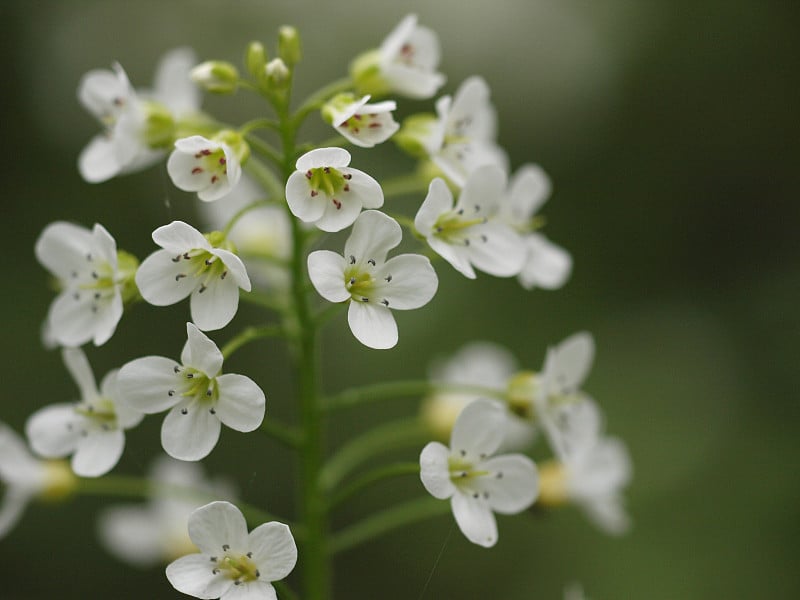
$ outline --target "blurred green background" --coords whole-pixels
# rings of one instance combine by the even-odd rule
[[[46,224],[57,219],[104,224],[121,246],[142,258],[154,249],[149,233],[174,218],[193,219],[191,199],[173,188],[162,166],[95,186],[82,182],[75,166],[77,154],[98,128],[74,97],[81,74],[119,60],[136,86],[149,85],[157,58],[171,47],[190,44],[201,57],[238,61],[249,39],[273,46],[279,24],[299,26],[306,52],[297,74],[298,97],[345,73],[350,58],[377,43],[411,10],[440,35],[448,94],[468,75],[480,74],[489,82],[500,117],[500,139],[514,166],[539,162],[554,180],[554,193],[544,210],[549,238],[569,249],[576,263],[572,279],[563,290],[525,292],[514,282],[483,276],[473,283],[440,264],[441,291],[427,308],[399,315],[400,345],[389,352],[370,351],[353,340],[342,317],[326,328],[324,385],[329,390],[400,377],[424,378],[431,360],[477,338],[502,343],[528,368],[539,368],[546,347],[583,328],[594,332],[599,352],[586,388],[606,410],[609,431],[627,440],[636,472],[627,496],[635,527],[619,540],[598,532],[573,508],[549,515],[500,517],[500,543],[489,551],[470,545],[457,531],[449,537],[424,599],[499,598],[510,600],[560,598],[566,582],[579,580],[591,598],[799,598],[800,490],[796,369],[800,328],[797,304],[800,288],[798,80],[798,3],[754,0],[727,1],[543,0],[370,2],[97,0],[48,2],[5,0],[0,7],[3,60],[3,294],[2,419],[20,432],[28,415],[43,405],[73,399],[77,393],[57,353],[42,349],[39,327],[52,297],[44,270],[33,259],[33,243]],[[94,515],[106,502],[80,497],[60,506],[32,505],[15,531],[0,542],[1,598],[177,598],[159,569],[136,572],[108,556],[96,540]],[[340,555],[336,563],[337,598],[417,599],[451,530],[451,519],[441,517]],[[227,431],[205,464],[209,472],[234,474],[243,498],[285,515],[291,513],[292,468],[289,453],[267,440]],[[177,356],[185,337],[186,302],[164,310],[142,305],[125,317],[109,344],[86,350],[97,375],[145,353]],[[288,419],[294,414],[288,361],[280,343],[258,343],[237,354],[228,368],[252,375],[267,391],[268,413]],[[159,416],[131,432],[118,472],[143,473],[158,445]],[[346,523],[392,499],[420,494],[419,484],[408,479],[352,501],[336,522]],[[337,436],[413,410],[411,400],[352,412],[336,423]],[[206,100],[205,108],[231,121],[259,115],[260,103],[243,95]],[[383,152],[354,151],[354,165],[382,175],[409,164],[389,143]],[[257,313],[247,309],[213,339],[222,343]],[[431,108],[431,103],[404,103],[401,114]],[[412,214],[421,198],[408,198],[395,205]],[[329,136],[318,124],[307,135]]]

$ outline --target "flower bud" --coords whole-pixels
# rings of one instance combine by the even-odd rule
[[[263,76],[265,66],[267,62],[267,54],[263,44],[257,41],[253,41],[248,45],[245,57],[245,63],[251,76],[257,80]]]
[[[279,28],[278,51],[280,57],[287,65],[292,66],[300,62],[302,55],[301,41],[297,29],[292,26],[283,26]]]
[[[284,61],[280,58],[276,58],[266,64],[264,71],[271,88],[282,88],[288,80],[290,73],[289,69]]]
[[[239,79],[239,73],[235,66],[230,63],[222,61],[207,61],[196,66],[191,70],[190,75],[191,79],[205,90],[210,92],[223,94],[232,93],[236,90]]]
[[[412,115],[404,120],[402,127],[394,137],[394,140],[400,148],[412,156],[418,158],[426,158],[429,154],[429,148],[435,145],[432,140],[437,134],[436,130],[438,122],[437,118],[431,114],[420,113]]]

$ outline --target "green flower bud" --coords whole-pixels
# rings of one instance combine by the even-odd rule
[[[382,75],[379,62],[380,60],[380,53],[377,49],[363,53],[354,59],[350,66],[350,74],[357,91],[360,95],[385,96],[392,90],[389,85]]]
[[[239,81],[239,73],[235,66],[230,63],[222,61],[207,61],[196,66],[191,70],[190,75],[191,79],[205,90],[214,93],[225,94],[235,92]]]
[[[298,63],[302,58],[302,51],[300,38],[297,29],[292,26],[283,26],[279,28],[278,49],[278,53],[280,58],[290,67]]]
[[[267,62],[267,54],[263,45],[257,41],[253,41],[248,45],[245,58],[246,67],[249,73],[254,79],[259,80],[263,76],[265,66]]]
[[[426,158],[428,155],[428,144],[425,143],[431,136],[438,121],[434,115],[426,113],[419,113],[411,116],[405,119],[401,128],[393,137],[394,140],[400,148],[412,156],[419,158]]]
[[[269,87],[273,89],[279,89],[284,88],[289,79],[290,71],[286,64],[281,58],[276,58],[266,64],[264,71],[267,77]]]
[[[213,140],[225,144],[231,148],[239,161],[242,165],[250,157],[250,148],[244,138],[239,132],[228,129],[220,131],[213,136]]]

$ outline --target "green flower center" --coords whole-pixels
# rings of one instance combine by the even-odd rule
[[[230,553],[228,545],[224,545],[225,555],[220,557],[211,556],[211,562],[216,563],[212,571],[214,575],[221,573],[229,579],[234,580],[236,585],[257,580],[260,576],[260,572],[255,564],[252,560],[252,551],[245,554],[238,554]]]
[[[315,196],[321,192],[328,196],[339,208],[342,204],[335,198],[342,192],[349,192],[349,187],[348,183],[351,176],[331,167],[310,168],[306,173],[312,197]]]
[[[451,244],[456,243],[461,243],[465,245],[469,245],[469,240],[467,236],[473,227],[487,222],[487,218],[483,216],[479,216],[481,206],[475,205],[473,216],[465,215],[465,209],[451,210],[441,214],[434,224],[434,235],[446,242]]]
[[[74,409],[76,413],[84,417],[94,423],[98,428],[109,431],[117,428],[117,417],[113,402],[107,398],[99,398],[92,402],[84,402],[77,405]]]
[[[203,293],[214,279],[224,280],[228,274],[227,267],[219,257],[205,249],[192,249],[171,259],[176,263],[183,261],[184,268],[175,276],[176,282],[186,277],[191,277],[200,280],[199,293]],[[212,232],[205,236],[212,246],[235,252],[233,244],[224,238],[221,232]]]

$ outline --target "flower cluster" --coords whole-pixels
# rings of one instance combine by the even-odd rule
[[[293,77],[303,54],[298,31],[282,26],[273,59],[259,41],[247,46],[244,72],[224,61],[198,62],[189,49],[172,50],[159,66],[152,92],[133,87],[121,66],[88,72],[79,85],[78,98],[104,129],[79,156],[79,171],[93,184],[161,162],[175,188],[193,194],[209,231],[178,220],[155,227],[150,237],[159,248],[141,260],[117,248],[115,239],[99,222],[91,229],[61,221],[47,225],[34,246],[37,259],[55,279],[58,293],[45,318],[44,337],[49,347],[61,347],[63,362],[80,390],[79,401],[41,407],[29,417],[25,429],[34,457],[11,430],[0,424],[0,477],[9,490],[0,511],[0,535],[14,523],[29,499],[90,485],[73,477],[103,477],[118,465],[125,446],[125,433],[151,414],[166,412],[161,426],[160,447],[177,462],[160,462],[142,487],[147,505],[119,507],[101,517],[102,539],[111,552],[136,565],[169,561],[165,576],[178,591],[201,598],[274,600],[299,556],[290,528],[251,506],[230,504],[230,490],[207,482],[195,462],[207,458],[219,442],[222,424],[243,434],[260,430],[301,455],[299,512],[304,541],[304,585],[312,598],[323,598],[330,554],[397,525],[398,514],[420,519],[421,512],[406,508],[330,538],[337,503],[390,475],[415,473],[433,498],[448,501],[458,526],[469,541],[488,548],[498,542],[497,514],[518,514],[534,505],[578,504],[603,528],[616,534],[629,526],[621,495],[632,474],[627,452],[621,441],[605,435],[600,409],[581,388],[593,361],[594,343],[589,333],[576,334],[548,351],[541,372],[519,371],[516,360],[501,346],[474,343],[440,366],[424,388],[398,387],[430,392],[422,411],[432,437],[415,462],[362,473],[353,481],[343,481],[378,445],[391,449],[393,435],[364,435],[329,458],[321,436],[334,403],[320,391],[318,330],[337,311],[319,300],[347,308],[347,322],[354,337],[367,348],[389,350],[401,341],[394,312],[424,308],[440,290],[436,266],[445,263],[464,276],[517,277],[523,288],[559,289],[573,269],[570,254],[540,233],[543,219],[536,214],[551,192],[551,182],[540,167],[528,163],[512,175],[506,153],[497,142],[498,120],[487,81],[475,75],[432,102],[435,113],[410,114],[399,122],[395,115],[408,106],[396,97],[433,100],[446,80],[437,70],[441,54],[437,35],[410,14],[378,46],[352,60],[348,78],[323,87],[297,108],[291,105]],[[160,308],[188,299],[191,322],[185,322],[186,340],[178,360],[159,355],[131,356],[97,385],[82,346],[90,341],[100,347],[115,334],[125,311],[140,301]],[[253,341],[280,338],[293,362],[299,426],[265,420],[266,390],[273,373],[267,370],[253,377],[222,371],[230,356]],[[350,145],[369,150],[390,140],[419,163],[412,173],[384,182],[351,165]],[[258,93],[272,112],[235,127],[200,111],[200,91],[218,94]],[[297,138],[305,118],[317,112],[337,136],[317,145]],[[252,316],[258,309],[268,316],[230,336],[221,348],[208,335]],[[377,401],[398,392],[389,385],[342,394],[349,401]],[[536,438],[548,441],[555,458],[537,466],[526,453]],[[396,211],[388,199],[399,194],[420,195],[406,215]],[[266,521],[249,532],[245,518]],[[239,311],[241,301],[253,304],[253,311]],[[280,147],[260,130],[276,133]],[[70,467],[52,460],[70,457]]]

